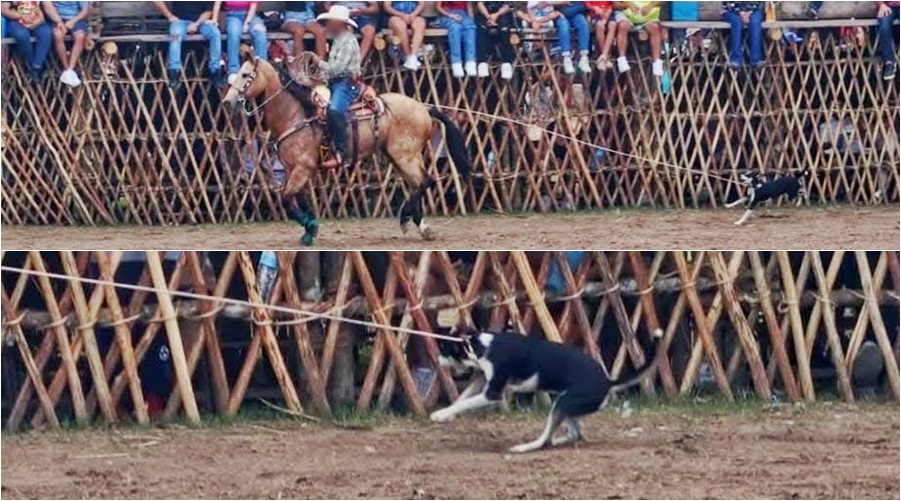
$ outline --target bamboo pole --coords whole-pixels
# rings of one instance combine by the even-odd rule
[[[547,339],[556,343],[561,343],[562,339],[555,323],[544,301],[544,296],[532,274],[528,259],[524,252],[520,251],[510,251],[510,257],[518,272],[519,277],[523,285],[530,300],[531,305]]]
[[[341,323],[332,319],[329,324],[323,347],[320,368],[323,384],[327,384],[330,376]],[[341,270],[334,302],[336,310],[342,311],[346,304],[352,280],[353,268],[353,264],[346,254],[342,254],[341,261]]]
[[[372,350],[371,359],[357,399],[356,411],[359,413],[368,412],[377,380],[383,369],[387,342],[384,335],[379,331],[375,338]],[[393,303],[396,293],[398,278],[393,268],[388,268],[382,295],[389,304],[383,307],[388,309]],[[346,259],[351,262],[354,269],[358,269],[356,256],[352,254],[347,254]],[[371,304],[372,315],[374,319],[377,307]]]
[[[796,358],[803,397],[808,401],[815,401],[815,395],[810,367],[809,357],[806,347],[803,325],[799,308],[798,293],[795,287],[789,256],[786,251],[780,251],[776,253],[783,280],[783,288],[785,292],[795,348]]]
[[[876,340],[884,358],[886,371],[890,385],[896,400],[901,399],[901,385],[899,385],[899,375],[898,360],[895,359],[893,349],[880,311],[875,302],[875,289],[876,283],[867,258],[866,252],[858,251],[854,253],[857,261],[862,287],[867,297],[865,305]],[[879,263],[876,268],[884,270],[887,266],[887,258],[886,253],[880,253]]]
[[[835,309],[827,302],[829,287],[828,277],[824,272],[820,254],[816,251],[810,251],[809,256],[817,287],[824,304],[820,309],[823,315],[830,355],[837,377],[837,384],[839,393],[846,402],[850,403],[854,401],[854,395],[848,371],[845,365],[841,339],[836,326]]]

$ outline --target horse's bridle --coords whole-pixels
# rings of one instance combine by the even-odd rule
[[[286,90],[284,85],[282,85],[278,92],[267,98],[262,103],[250,110],[247,109],[247,93],[255,81],[258,75],[258,67],[260,59],[256,56],[254,59],[254,65],[251,71],[238,94],[238,101],[241,105],[241,109],[246,116],[253,116],[260,110],[264,108],[273,100]]]

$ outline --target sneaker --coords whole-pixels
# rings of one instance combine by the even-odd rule
[[[587,55],[583,55],[580,59],[578,66],[580,71],[584,74],[590,74],[592,70],[591,67],[590,61]]]
[[[466,76],[471,77],[476,77],[478,74],[477,66],[474,61],[470,61],[465,63],[465,72]]]
[[[505,80],[512,80],[514,74],[513,65],[510,63],[503,63],[501,66],[501,78]]]
[[[654,76],[658,77],[662,77],[664,74],[664,67],[662,59],[655,59],[652,64],[652,72]]]
[[[168,84],[171,89],[177,89],[180,85],[180,73],[178,70],[170,69],[167,72],[168,80]]]
[[[616,61],[617,62],[617,66],[619,73],[625,73],[630,71],[631,67],[628,61],[625,57],[618,57]]]
[[[599,71],[604,71],[609,68],[606,66],[612,62],[609,61],[609,57],[605,55],[600,55],[596,61],[596,66]]]
[[[575,73],[575,69],[572,58],[569,56],[564,56],[563,61],[563,69],[565,74],[570,75]]]
[[[477,69],[477,74],[479,78],[485,78],[489,77],[490,73],[489,72],[489,67],[488,63],[483,62],[478,64]]]
[[[453,76],[456,78],[463,78],[465,75],[464,69],[462,64],[460,63],[452,63],[451,67]]]
[[[896,65],[893,61],[889,61],[884,63],[882,71],[882,77],[884,81],[890,81],[895,79],[897,71]]]
[[[80,86],[82,82],[75,71],[70,69],[67,69],[62,72],[60,76],[60,82],[70,87],[74,88]]]
[[[407,69],[412,71],[416,71],[420,69],[422,65],[418,59],[415,55],[411,55],[406,58],[403,66]]]

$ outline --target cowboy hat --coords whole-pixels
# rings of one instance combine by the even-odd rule
[[[321,14],[317,17],[317,22],[328,21],[340,21],[356,29],[359,27],[356,22],[350,18],[350,10],[345,6],[339,5],[335,5],[330,8],[328,12]]]

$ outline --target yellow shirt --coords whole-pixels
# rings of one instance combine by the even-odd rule
[[[650,10],[649,14],[642,15],[639,10],[654,3],[651,1],[634,1],[629,3],[629,7],[622,12],[633,25],[638,25],[653,21],[656,21],[660,19],[660,7],[657,6]]]

